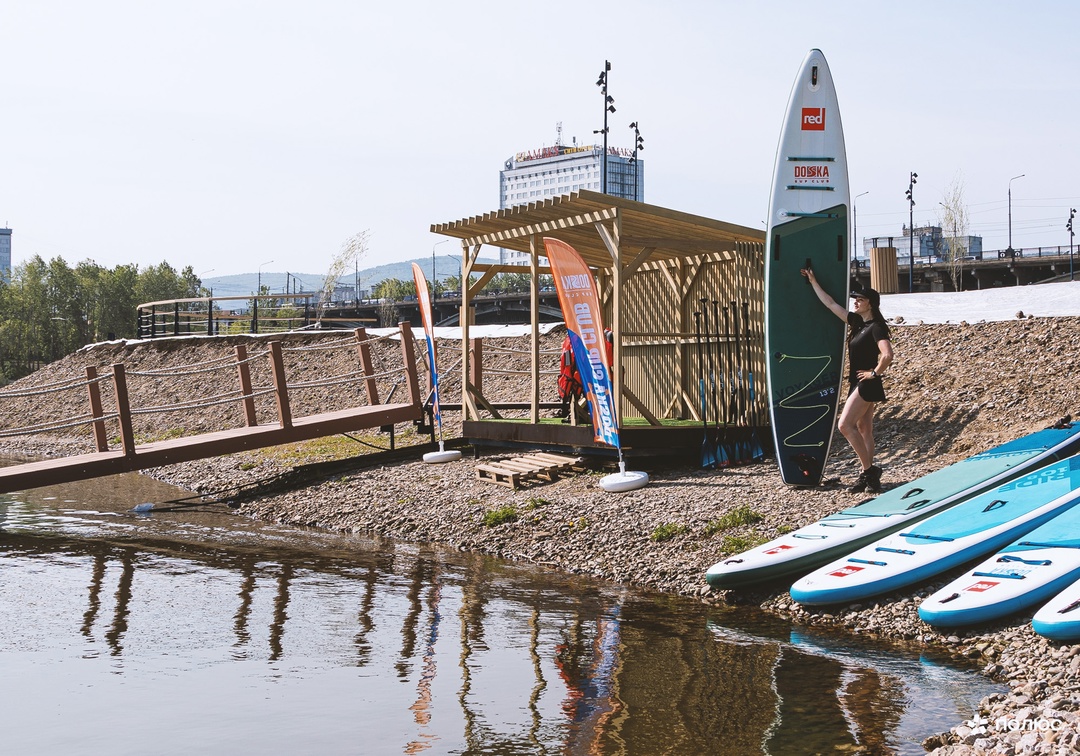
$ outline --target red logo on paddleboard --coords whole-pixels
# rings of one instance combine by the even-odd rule
[[[856,573],[864,569],[863,567],[857,566],[847,566],[828,574],[840,578]]]
[[[980,592],[984,592],[997,585],[998,585],[998,582],[990,581],[980,581],[964,589],[965,591]]]
[[[769,555],[780,553],[785,550],[791,549],[795,547],[787,544],[782,544],[762,553]]]
[[[825,131],[825,108],[802,108],[801,130],[810,130]]]

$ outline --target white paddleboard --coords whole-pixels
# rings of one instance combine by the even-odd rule
[[[1032,626],[1036,633],[1053,640],[1070,641],[1080,640],[1080,580],[1064,589],[1036,612],[1032,620]]]
[[[1060,428],[1044,429],[983,452],[886,492],[880,496],[826,517],[752,549],[729,557],[711,566],[706,573],[706,581],[716,589],[737,588],[767,581],[804,574],[885,535],[895,532],[978,493],[1032,470],[1080,451],[1080,423],[1072,423]]]
[[[994,489],[966,500],[899,533],[883,538],[821,568],[797,581],[790,589],[791,597],[803,605],[835,604],[862,600],[907,586],[991,553],[1069,509],[1080,501],[1080,456],[1074,456],[1027,474]]]

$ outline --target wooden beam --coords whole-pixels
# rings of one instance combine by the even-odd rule
[[[523,240],[534,235],[544,236],[553,234],[557,231],[614,219],[617,215],[617,209],[611,208],[575,216],[534,223],[466,239],[465,243],[472,245],[488,244],[495,245],[512,240]]]

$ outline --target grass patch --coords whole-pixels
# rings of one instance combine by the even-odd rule
[[[662,542],[667,541],[679,535],[687,533],[688,529],[686,525],[675,523],[663,523],[655,528],[650,535],[650,540],[657,542]]]
[[[725,536],[722,540],[720,546],[722,551],[729,554],[742,552],[752,548],[765,542],[765,538],[759,535],[752,536]]]
[[[705,536],[711,536],[721,531],[740,526],[750,525],[758,522],[764,519],[762,515],[754,511],[748,506],[744,505],[729,512],[718,519],[709,522],[705,528]]]
[[[507,523],[515,522],[518,518],[518,514],[515,508],[511,505],[507,505],[485,513],[482,520],[484,527],[495,527]]]
[[[527,510],[534,510],[552,503],[540,497],[530,497],[524,504],[524,508]]]

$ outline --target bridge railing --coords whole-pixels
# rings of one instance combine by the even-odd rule
[[[78,405],[52,398],[64,392],[86,390],[87,413],[15,427],[0,428],[0,439],[20,436],[49,435],[85,426],[91,428],[96,452],[110,452],[110,439],[118,440],[125,457],[134,457],[140,452],[136,436],[136,423],[145,416],[172,416],[165,425],[184,436],[183,427],[194,411],[239,404],[243,426],[253,430],[266,430],[268,426],[258,420],[257,403],[265,407],[272,396],[275,417],[269,424],[286,432],[262,445],[298,440],[315,435],[310,427],[298,432],[295,439],[287,437],[296,424],[293,415],[293,397],[315,390],[332,399],[350,397],[350,403],[334,412],[306,416],[300,420],[314,426],[313,418],[339,424],[351,413],[357,416],[366,406],[356,398],[359,391],[366,395],[367,410],[390,406],[390,397],[403,385],[405,397],[392,406],[413,409],[404,413],[422,420],[420,389],[417,376],[414,340],[410,324],[402,323],[396,330],[381,336],[371,336],[362,327],[343,338],[287,347],[279,340],[267,341],[265,349],[249,353],[247,344],[235,344],[234,353],[202,362],[131,371],[122,363],[112,364],[110,372],[99,375],[96,366],[85,367],[85,377],[25,388],[0,390],[0,399],[33,399],[39,407]],[[318,373],[314,378],[304,373],[303,363],[313,361],[312,353],[328,350],[355,350],[359,368],[335,374]],[[394,351],[376,347],[389,340],[400,340],[401,363],[388,358]],[[133,405],[131,396],[166,398]],[[215,413],[220,431],[228,412]],[[111,399],[116,409],[106,412],[104,399]],[[239,443],[233,451],[261,444]],[[185,438],[197,442],[202,432]],[[130,391],[133,380],[139,384],[135,392]],[[343,391],[350,385],[357,391]]]

